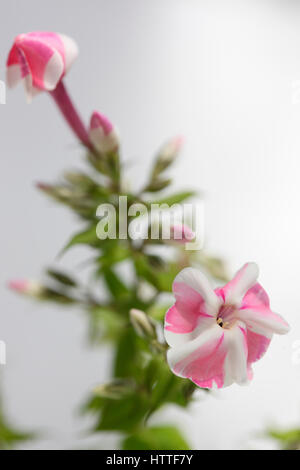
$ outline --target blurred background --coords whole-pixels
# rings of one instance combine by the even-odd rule
[[[103,111],[117,125],[122,138],[123,155],[128,165],[128,180],[138,187],[142,185],[153,154],[166,139],[179,133],[187,137],[184,151],[173,173],[178,189],[193,188],[203,191],[205,199],[205,247],[211,253],[225,257],[231,274],[246,261],[257,261],[261,270],[260,281],[270,295],[273,309],[284,316],[293,328],[288,336],[275,338],[265,358],[255,366],[253,383],[247,387],[234,386],[198,399],[189,411],[167,408],[152,422],[179,423],[195,449],[271,448],[274,444],[261,438],[265,428],[271,425],[289,427],[300,425],[300,365],[293,358],[295,343],[300,337],[299,286],[300,193],[299,184],[300,158],[300,3],[292,0],[110,0],[54,0],[50,2],[10,0],[1,6],[2,24],[0,31],[0,79],[5,80],[5,60],[14,38],[18,33],[39,30],[51,30],[66,33],[76,40],[80,48],[80,56],[66,80],[70,91],[87,121],[93,110]],[[9,292],[6,285],[8,278],[38,277],[43,266],[51,264],[64,243],[79,226],[67,211],[54,205],[33,188],[36,181],[52,181],[66,169],[80,167],[83,159],[82,151],[47,95],[43,93],[27,106],[21,85],[13,92],[8,92],[6,105],[0,105],[1,250],[0,277],[1,290],[0,337],[7,344],[7,366],[0,366],[7,414],[17,426],[42,431],[39,439],[21,447],[31,449],[57,449],[96,446],[112,449],[117,445],[116,435],[95,435],[92,442],[84,434],[89,424],[75,413],[91,388],[108,377],[111,357],[109,348],[89,349],[86,339],[86,323],[80,311],[31,303]],[[77,248],[68,252],[63,261],[68,267],[76,267],[86,254]]]

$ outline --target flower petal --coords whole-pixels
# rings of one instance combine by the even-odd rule
[[[21,74],[21,70],[19,64],[17,65],[11,65],[7,67],[6,74],[6,82],[8,87],[11,88],[15,87],[20,81],[22,77]]]
[[[240,309],[237,313],[238,318],[246,324],[248,329],[260,335],[263,335],[269,338],[273,333],[282,334],[286,334],[290,328],[288,324],[280,315],[273,312],[268,308],[261,307],[256,309]]]
[[[269,345],[272,338],[272,336],[268,337],[256,333],[248,328],[247,333],[248,356],[248,365],[260,359],[264,354],[268,348]]]
[[[173,290],[176,300],[177,309],[181,312],[187,309],[192,311],[197,314],[215,317],[217,315],[221,302],[220,298],[215,293],[209,281],[201,271],[193,268],[185,268],[177,275],[173,283]]]
[[[51,32],[41,32],[37,31],[19,35],[16,38],[7,60],[7,81],[9,86],[14,86],[21,78],[25,78],[31,74],[31,86],[30,88],[28,79],[26,84],[28,93],[32,95],[31,91],[40,90],[45,90],[50,91],[54,90],[60,80],[68,70],[78,55],[78,51],[77,46],[73,40],[67,36]]]
[[[186,268],[178,274],[173,283],[173,290],[176,298],[176,302],[174,306],[170,308],[166,315],[165,322],[165,338],[169,345],[173,346],[184,343],[193,339],[207,328],[211,327],[215,322],[215,316],[218,311],[220,301],[214,292],[207,279],[203,276],[201,272],[191,268]]]
[[[46,42],[41,40],[37,37],[33,37],[29,35],[25,35],[18,41],[18,47],[24,54],[31,73],[33,86],[45,90],[53,90],[64,73],[64,64],[63,59],[60,53]]]
[[[239,305],[247,292],[256,282],[259,272],[257,264],[252,262],[244,265],[236,274],[233,279],[229,282],[222,288],[222,292],[227,304],[233,303],[231,304]]]
[[[194,314],[192,310],[185,310],[179,311],[176,304],[168,310],[165,319],[164,335],[167,342],[170,346],[175,347],[192,340],[193,339],[206,329],[212,326],[215,322],[214,318],[207,316],[201,316]]]
[[[73,63],[76,59],[78,55],[78,47],[74,40],[68,36],[67,36],[63,34],[57,34],[63,43],[64,49],[65,72],[66,73],[67,73],[72,65]]]
[[[52,56],[48,62],[45,68],[43,79],[43,84],[45,89],[49,91],[54,90],[64,73],[64,63],[62,58],[60,54],[56,51],[54,51]]]
[[[212,388],[216,384],[219,388],[223,386],[224,378],[224,371],[223,367],[225,359],[226,353],[224,346],[224,330],[215,324],[194,339],[176,348],[169,349],[167,355],[168,362],[172,370],[176,375],[190,379],[200,387]]]
[[[10,51],[8,56],[6,65],[7,65],[6,77],[7,85],[12,88],[12,87],[16,86],[19,81],[20,81],[22,77],[21,70],[19,62],[19,56],[17,48],[15,44],[14,44]]]
[[[224,386],[227,386],[235,382],[241,385],[248,382],[248,368],[247,359],[248,355],[247,338],[246,330],[243,324],[241,322],[231,329],[224,330],[224,336],[226,352],[226,357],[224,366],[225,372]]]
[[[270,304],[269,298],[266,292],[263,288],[259,283],[255,283],[253,287],[249,289],[243,298],[241,308],[255,308],[264,307],[269,308]]]

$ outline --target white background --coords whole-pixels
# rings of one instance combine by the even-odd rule
[[[300,338],[299,286],[300,116],[300,62],[300,4],[291,0],[206,0],[79,0],[25,1],[11,0],[1,4],[0,55],[0,79],[4,79],[6,55],[16,34],[36,30],[51,30],[65,33],[76,39],[80,48],[80,56],[67,78],[67,84],[86,120],[95,108],[108,115],[120,130],[125,159],[130,163],[129,177],[140,184],[146,175],[152,154],[165,139],[180,132],[186,136],[186,146],[174,173],[178,188],[192,188],[204,190],[206,201],[206,247],[211,253],[224,256],[232,273],[247,261],[257,261],[261,271],[260,280],[270,295],[273,309],[284,316],[293,327],[289,335],[275,338],[265,358],[255,366],[253,383],[248,387],[233,386],[193,405],[188,412],[171,408],[156,417],[155,422],[178,422],[196,449],[264,447],[270,444],[259,437],[266,427],[273,424],[287,427],[300,424],[300,365],[292,364],[293,343]],[[83,432],[89,427],[74,412],[93,385],[106,379],[110,357],[108,349],[90,350],[86,343],[86,322],[81,312],[31,303],[7,291],[7,279],[39,276],[43,266],[53,262],[59,250],[77,226],[76,220],[62,208],[56,206],[36,191],[33,183],[37,181],[53,181],[64,169],[78,167],[82,159],[81,149],[46,94],[37,97],[30,106],[26,104],[23,88],[8,93],[6,105],[0,105],[1,250],[0,277],[1,288],[0,337],[7,345],[7,365],[1,368],[7,413],[19,427],[42,430],[42,438],[25,448],[64,448],[89,446],[91,442],[83,440]],[[116,446],[116,437],[99,435],[92,440],[95,445],[104,448]],[[67,254],[64,263],[74,268],[83,257],[79,249]]]

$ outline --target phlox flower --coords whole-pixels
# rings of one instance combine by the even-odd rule
[[[283,317],[271,311],[268,295],[257,281],[258,275],[258,266],[254,263],[246,263],[237,273],[232,280],[222,287],[213,290],[209,281],[201,271],[193,268],[185,268],[176,277],[173,284],[173,290],[176,301],[166,314],[164,332],[166,340],[170,347],[167,353],[167,359],[172,372],[181,377],[188,378],[201,388],[221,388],[236,383],[243,384],[252,379],[252,364],[261,358],[266,351],[274,333],[283,334],[288,333],[289,327]]]
[[[7,82],[8,86],[13,87],[23,79],[28,98],[30,99],[40,91],[51,91],[55,89],[62,78],[67,73],[78,54],[77,45],[72,39],[64,35],[52,32],[32,32],[18,35],[15,39],[7,60]]]

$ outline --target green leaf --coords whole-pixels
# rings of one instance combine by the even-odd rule
[[[168,304],[162,304],[164,305],[155,304],[150,307],[147,312],[149,316],[162,323],[168,310],[171,306],[171,303]]]
[[[192,191],[186,191],[184,192],[176,193],[176,194],[157,200],[151,201],[151,204],[160,204],[158,205],[164,204],[168,204],[166,205],[171,206],[174,204],[178,204],[196,195],[196,192]]]
[[[164,189],[170,185],[172,181],[171,179],[164,179],[158,178],[154,180],[145,188],[144,192],[155,192],[160,191]]]
[[[159,289],[159,284],[155,271],[151,265],[150,266],[149,260],[147,256],[143,254],[136,254],[134,262],[137,276],[145,280],[157,289]]]
[[[297,451],[300,447],[300,429],[293,429],[286,431],[270,430],[267,432],[268,436],[279,441],[282,448],[287,450],[290,449],[290,450],[297,449]]]
[[[117,299],[123,298],[129,295],[130,291],[120,278],[113,270],[109,268],[104,268],[103,271],[104,278],[106,285],[112,296],[113,297]]]
[[[156,426],[154,427],[146,428],[142,429],[128,437],[122,442],[122,449],[125,450],[189,450],[189,446],[177,428],[170,426]]]
[[[22,432],[14,428],[8,424],[2,410],[2,403],[0,403],[0,450],[8,450],[14,448],[18,444],[25,441],[33,439],[36,436],[32,433]]]
[[[64,248],[62,250],[60,255],[61,255],[70,248],[76,245],[83,244],[85,244],[93,247],[98,246],[100,245],[100,241],[97,236],[96,229],[96,225],[92,225],[87,229],[74,235]]]
[[[48,269],[47,272],[48,276],[49,276],[60,283],[66,286],[71,287],[76,287],[77,285],[76,281],[71,277],[65,273],[52,269]]]
[[[136,362],[139,358],[141,353],[138,348],[138,343],[137,345],[138,338],[131,326],[124,329],[124,330],[120,337],[116,346],[116,351],[114,363],[114,373],[115,377],[134,377],[138,374],[138,370]]]
[[[97,260],[100,264],[100,269],[106,268],[123,261],[129,258],[131,254],[131,252],[127,246],[125,246],[119,242],[120,243],[116,243],[110,248],[112,249],[107,249]],[[108,245],[107,242],[103,248],[104,248]]]
[[[147,411],[147,404],[141,394],[134,394],[124,397],[119,400],[109,400],[108,398],[102,409],[101,418],[95,430],[118,431],[133,431],[142,421]]]
[[[114,341],[118,338],[120,330],[124,325],[124,319],[117,313],[113,310],[108,307],[96,307],[91,309],[90,313],[89,330],[88,328],[89,336],[89,340],[93,343],[99,342],[105,340],[110,340]]]
[[[162,292],[172,292],[172,286],[174,279],[178,273],[180,269],[177,263],[165,263],[164,265],[156,266],[156,269],[153,265],[153,261],[148,255],[142,254],[136,254],[135,259],[135,267],[137,276],[145,280],[153,286],[158,290]]]
[[[156,273],[158,285],[159,285],[159,289],[164,292],[172,292],[172,285],[174,280],[180,269],[177,263],[171,263],[167,264],[164,270],[160,270]]]
[[[148,417],[155,411],[166,403],[174,403],[185,408],[188,404],[190,398],[195,388],[194,384],[188,380],[177,377],[171,372],[164,358],[160,356],[155,356],[149,363],[144,372],[144,382],[151,397],[151,403],[149,406]]]

